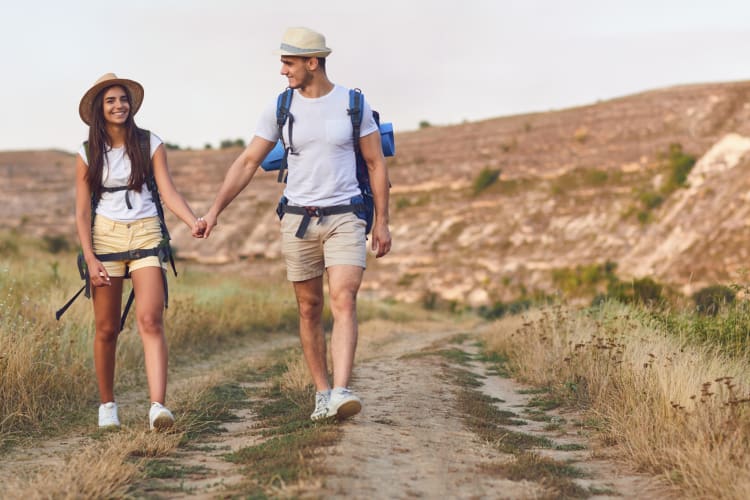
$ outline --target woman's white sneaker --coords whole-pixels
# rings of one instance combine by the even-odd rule
[[[100,404],[98,414],[98,427],[119,427],[120,425],[117,412],[117,404],[114,402],[109,402]]]
[[[347,388],[341,387],[336,387],[331,392],[330,401],[328,405],[327,417],[335,417],[340,420],[346,419],[355,415],[361,411],[362,405],[361,400]]]
[[[311,420],[316,421],[324,419],[328,417],[328,406],[329,404],[331,391],[328,390],[316,392],[315,399],[316,406],[313,412],[310,416]]]
[[[169,429],[174,423],[174,417],[170,410],[163,406],[161,403],[153,402],[149,411],[149,419],[150,429],[159,431]]]

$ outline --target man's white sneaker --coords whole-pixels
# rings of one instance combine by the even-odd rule
[[[153,402],[149,411],[149,417],[150,429],[159,431],[169,429],[174,423],[174,417],[170,410],[163,406],[161,403]]]
[[[328,408],[327,416],[331,417],[335,417],[340,420],[354,416],[361,411],[362,405],[361,400],[347,388],[341,387],[336,387],[331,392]]]
[[[99,427],[119,427],[120,425],[117,412],[117,404],[114,402],[109,402],[100,404],[98,414],[98,423]]]
[[[313,412],[310,416],[311,420],[316,421],[324,419],[328,417],[328,406],[329,404],[331,391],[330,390],[320,391],[316,392],[315,399],[315,408]]]

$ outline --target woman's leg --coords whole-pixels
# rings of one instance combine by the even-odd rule
[[[164,404],[167,380],[168,351],[164,331],[163,321],[164,301],[164,289],[162,271],[162,267],[145,267],[130,272],[136,297],[135,304],[136,316],[139,332],[143,343],[146,375],[148,381],[150,401]]]
[[[112,277],[110,286],[96,287],[92,288],[92,299],[94,308],[95,324],[94,354],[95,368],[101,403],[114,402],[114,393],[113,388],[115,367],[116,345],[119,332],[122,296],[123,278]]]

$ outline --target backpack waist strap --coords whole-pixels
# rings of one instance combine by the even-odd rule
[[[97,254],[96,256],[101,262],[128,260],[135,260],[151,256],[165,257],[165,246],[161,244],[159,246],[149,249],[138,249],[106,254]]]
[[[284,204],[281,209],[283,213],[291,213],[303,216],[299,226],[295,234],[296,238],[303,238],[312,217],[319,217],[318,224],[320,224],[324,216],[355,212],[361,209],[360,204],[354,204],[340,205],[327,207],[295,206]]]

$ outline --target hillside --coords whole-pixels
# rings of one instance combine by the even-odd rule
[[[704,285],[737,279],[748,257],[748,194],[750,190],[750,82],[682,86],[656,90],[571,109],[513,116],[397,134],[397,157],[388,160],[393,184],[391,202],[393,251],[387,258],[372,262],[363,288],[380,296],[409,301],[438,300],[468,302],[474,305],[511,300],[536,291],[554,294],[559,284],[553,278],[553,270],[609,261],[617,264],[617,274],[624,278],[650,276],[687,294]],[[180,257],[229,266],[233,272],[277,272],[281,267],[276,217],[273,210],[281,189],[273,174],[261,173],[220,219],[220,225],[208,241],[193,240],[186,229],[170,216],[168,220]],[[73,240],[73,155],[52,151],[0,153],[0,201],[6,209],[0,228],[18,228],[36,235],[64,235]],[[175,182],[199,213],[208,206],[237,150],[215,151],[170,151],[169,160]],[[669,175],[662,157],[672,144],[680,144],[683,151],[700,159],[688,178],[688,187],[675,190],[659,206],[649,209],[644,206],[644,193],[658,192]],[[482,169],[501,170],[499,181],[475,195],[473,186]]]

